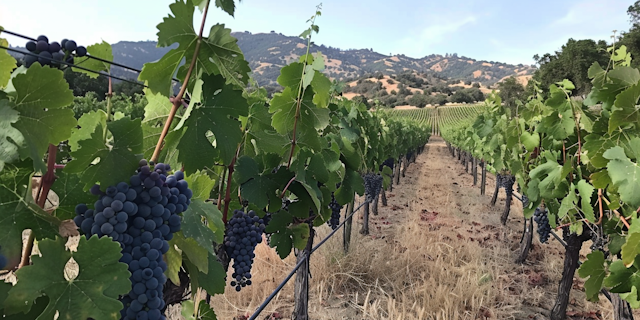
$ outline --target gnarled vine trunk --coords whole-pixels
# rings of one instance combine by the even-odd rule
[[[613,306],[614,320],[632,320],[634,319],[632,310],[628,302],[623,300],[618,294],[611,293],[611,302]]]
[[[494,193],[491,200],[491,205],[494,206],[495,206],[497,199],[500,187],[501,181],[501,176],[502,175],[498,174],[496,176],[496,183]]]
[[[374,198],[372,204],[372,211],[373,215],[378,215],[378,206],[380,195],[379,195],[375,197]]]
[[[516,258],[515,263],[521,264],[525,262],[528,255],[530,251],[532,243],[534,230],[534,225],[533,218],[529,218],[524,220],[524,230],[523,236],[521,240],[518,257]]]
[[[480,193],[481,195],[485,195],[486,183],[486,163],[483,161],[481,161],[480,164],[482,170],[481,175],[481,182]]]
[[[474,186],[477,185],[477,179],[478,181],[477,172],[477,159],[473,157],[472,158],[471,162],[472,164],[472,168],[473,180],[473,184]]]
[[[513,197],[513,191],[514,177],[510,175],[506,175],[502,177],[503,185],[504,189],[505,187],[506,198],[505,207],[501,216],[501,221],[502,225],[506,225],[507,220],[510,213],[510,209]]]
[[[360,231],[360,233],[364,235],[368,235],[369,233],[369,216],[370,204],[369,202],[365,202],[364,204],[363,211],[363,222],[362,227]]]
[[[386,192],[383,188],[381,191],[381,196],[382,206],[387,206],[387,203]]]
[[[568,305],[571,290],[576,269],[578,266],[580,250],[583,242],[590,239],[590,232],[586,230],[579,236],[574,233],[570,234],[565,240],[567,244],[565,248],[565,256],[562,277],[559,284],[557,297],[553,308],[551,311],[550,320],[563,320],[566,316],[566,309]]]

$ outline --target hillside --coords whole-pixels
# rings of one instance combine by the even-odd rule
[[[478,82],[455,80],[448,80],[434,71],[419,73],[410,69],[399,74],[385,75],[380,72],[376,72],[372,76],[368,75],[347,83],[343,91],[343,96],[350,99],[356,98],[370,103],[393,107],[404,106],[420,107],[442,105],[449,103],[459,104],[483,101],[487,93],[492,92],[490,88]]]
[[[333,79],[344,80],[354,80],[377,72],[387,75],[397,75],[407,71],[436,74],[445,79],[478,82],[486,86],[493,84],[506,77],[531,75],[536,70],[531,66],[506,64],[497,62],[481,61],[453,54],[444,56],[435,54],[416,59],[401,55],[388,56],[368,49],[357,49],[343,50],[322,45],[315,45],[310,52],[322,52],[325,57],[326,67],[325,73]],[[275,32],[254,34],[247,32],[236,32],[231,34],[238,39],[238,43],[251,67],[254,72],[254,76],[260,85],[275,85],[281,67],[297,59],[306,52],[306,43],[302,38],[286,36]],[[157,60],[171,48],[157,48],[154,41],[120,41],[112,45],[115,62],[141,69],[144,63]],[[135,73],[118,68],[112,68],[113,75],[131,78],[136,77]]]

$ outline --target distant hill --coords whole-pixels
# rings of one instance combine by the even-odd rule
[[[401,55],[388,56],[368,49],[354,49],[346,50],[314,44],[310,51],[314,53],[320,51],[325,57],[326,68],[325,73],[333,79],[344,80],[354,80],[377,72],[387,75],[397,75],[409,71],[420,73],[434,73],[445,79],[479,82],[487,87],[506,77],[517,76],[521,79],[525,79],[535,71],[535,67],[523,65],[513,65],[490,61],[480,61],[454,54],[445,56],[434,54],[417,59]],[[273,32],[253,34],[248,32],[236,32],[231,34],[238,39],[238,43],[250,65],[256,79],[260,85],[274,85],[279,74],[281,67],[297,59],[306,52],[306,41],[298,37],[292,37]],[[157,48],[154,41],[120,41],[112,45],[115,62],[141,69],[144,63],[154,61],[162,57],[171,48]],[[114,75],[130,78],[138,77],[134,72],[113,67],[112,71]]]

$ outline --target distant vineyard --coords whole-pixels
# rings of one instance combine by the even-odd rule
[[[441,128],[447,128],[453,126],[457,126],[462,122],[470,119],[474,119],[485,110],[486,105],[482,104],[478,104],[474,105],[444,106],[434,108],[430,107],[420,109],[388,110],[388,119],[399,118],[407,118],[429,126],[432,130],[432,134],[440,136]]]

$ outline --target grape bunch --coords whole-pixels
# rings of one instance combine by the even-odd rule
[[[383,177],[380,175],[372,173],[368,173],[363,176],[366,197],[366,201],[371,202],[378,196],[381,189],[383,181]]]
[[[54,42],[49,43],[49,39],[45,36],[41,35],[34,41],[30,41],[26,43],[26,49],[34,55],[25,54],[24,59],[24,64],[28,69],[33,63],[38,62],[44,66],[61,67],[61,62],[73,63],[74,59],[74,52],[77,57],[86,56],[87,52],[86,48],[82,46],[77,46],[76,41],[64,39],[59,43],[54,41]]]
[[[340,218],[342,207],[336,200],[333,193],[332,194],[332,199],[329,205],[329,209],[330,208],[332,212],[330,220],[326,222],[332,229],[333,230],[337,229],[337,227],[340,223]]]
[[[6,266],[8,262],[6,257],[1,253],[0,254],[0,270],[3,270]],[[0,248],[1,250],[1,246]]]
[[[407,160],[411,160],[412,157],[414,152],[412,151],[414,150],[410,150],[406,153],[405,157]]]
[[[379,167],[379,171],[382,171],[384,166],[386,166],[393,170],[394,166],[394,164],[395,160],[392,158],[387,158]]]
[[[551,230],[546,209],[536,208],[534,214],[534,221],[538,224],[537,231],[541,243],[546,243],[549,238]]]
[[[251,284],[251,269],[255,256],[255,248],[257,244],[262,242],[262,235],[266,226],[263,220],[252,210],[245,212],[241,210],[235,210],[233,215],[226,226],[224,243],[227,254],[233,261],[234,272],[232,275],[233,279],[230,283],[236,290],[240,292],[241,288]]]
[[[608,236],[600,233],[599,230],[592,230],[591,234],[592,240],[592,244],[589,248],[593,251],[600,251],[604,253],[606,259],[609,255],[609,251],[607,250]]]
[[[130,177],[129,183],[121,182],[114,186],[109,186],[103,194],[98,185],[91,188],[91,193],[101,197],[94,204],[94,208],[90,210],[86,204],[77,204],[75,222],[87,237],[95,235],[99,237],[107,236],[120,243],[123,255],[120,261],[127,264],[131,273],[132,290],[129,294],[121,298],[124,308],[121,312],[122,319],[147,319],[151,320],[166,319],[162,314],[165,304],[163,297],[163,286],[166,282],[165,272],[168,267],[161,257],[169,250],[168,241],[172,239],[174,233],[179,231],[181,226],[180,214],[188,208],[192,195],[182,171],[177,171],[172,175],[167,174],[171,169],[169,165],[159,163],[152,167],[144,158],[140,163],[136,174]]]

